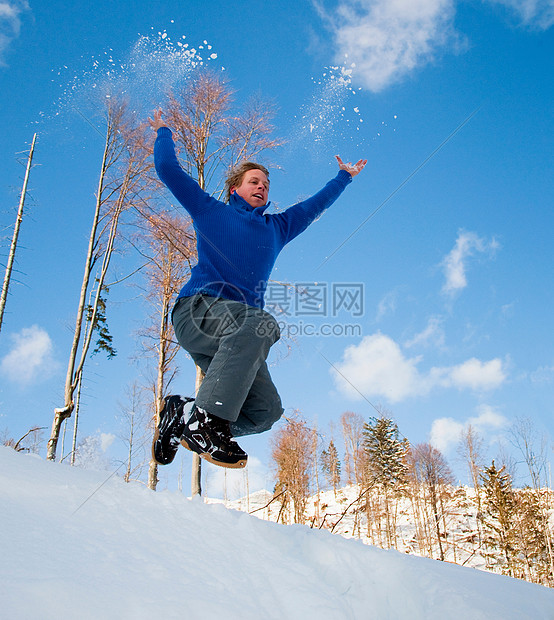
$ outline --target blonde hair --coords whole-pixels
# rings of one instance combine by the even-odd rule
[[[225,181],[225,199],[228,203],[231,193],[230,191],[233,186],[241,186],[245,173],[250,170],[261,170],[269,180],[269,171],[263,165],[250,161],[246,161],[231,169]]]

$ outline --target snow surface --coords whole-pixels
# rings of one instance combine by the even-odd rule
[[[441,619],[454,620],[552,620],[554,616],[554,591],[537,585],[463,567],[376,548],[305,526],[280,526],[219,505],[190,500],[177,492],[151,492],[140,484],[125,484],[121,479],[40,459],[0,446],[0,543],[2,551],[0,566],[0,596],[2,616],[23,619],[133,619],[170,618],[250,620],[269,619],[298,620],[312,617],[321,620],[363,619],[394,620]]]

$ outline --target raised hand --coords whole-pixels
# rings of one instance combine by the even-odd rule
[[[345,170],[350,173],[352,177],[353,177],[360,173],[363,169],[367,163],[367,159],[361,159],[354,165],[349,162],[345,164],[340,157],[341,156],[335,155],[337,161],[341,170]]]
[[[165,124],[163,120],[162,119],[162,112],[161,108],[159,108],[155,110],[153,114],[153,118],[148,118],[151,128],[155,131],[156,131],[161,127],[165,126]]]

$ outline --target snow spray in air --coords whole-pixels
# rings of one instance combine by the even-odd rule
[[[322,157],[328,157],[342,130],[340,121],[345,120],[347,102],[354,92],[351,83],[351,69],[334,66],[326,69],[320,79],[312,79],[315,85],[315,90],[308,101],[301,108],[299,114],[295,119],[288,141],[288,148],[292,151],[308,146],[311,156],[316,160]]]
[[[119,59],[113,49],[106,50],[100,57],[92,57],[90,67],[68,79],[62,87],[63,91],[54,106],[54,112],[50,114],[42,114],[43,118],[65,117],[66,113],[70,111],[89,117],[102,110],[105,98],[122,97],[127,101],[129,107],[140,116],[145,117],[151,114],[153,109],[161,104],[169,91],[177,92],[182,88],[195,69],[212,62],[218,58],[211,45],[206,41],[194,47],[185,42],[186,36],[182,35],[176,42],[164,31],[147,35],[141,35],[126,54],[124,59]],[[56,74],[62,79],[68,68],[64,67]]]
[[[367,147],[368,143],[374,141],[382,136],[384,130],[390,127],[391,121],[379,121],[376,128],[367,126],[361,111],[362,104],[360,100],[361,88],[353,85],[353,69],[342,66],[332,66],[325,69],[320,78],[312,78],[315,88],[313,93],[295,118],[288,140],[288,151],[293,152],[306,149],[314,161],[328,161],[330,155],[334,154],[338,145],[348,145],[358,149]],[[398,116],[393,115],[393,123]]]

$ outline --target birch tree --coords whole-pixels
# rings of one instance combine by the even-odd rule
[[[15,223],[5,273],[2,289],[0,296],[0,332],[2,327],[4,312],[7,300],[15,258],[20,230],[22,222],[29,178],[32,165],[37,134],[34,133],[27,161],[26,169]]]
[[[125,104],[115,98],[108,98],[106,102],[106,133],[84,269],[66,375],[63,406],[55,409],[51,433],[47,450],[47,459],[55,460],[62,422],[71,416],[75,408],[74,396],[80,381],[88,354],[95,334],[104,327],[101,320],[102,302],[106,292],[105,285],[111,259],[117,242],[120,220],[124,212],[143,198],[145,175],[148,165],[147,158],[149,154],[143,137],[145,128],[134,121]],[[103,340],[101,332],[98,344]]]
[[[345,449],[345,470],[346,480],[348,484],[363,484],[365,454],[363,448],[363,438],[364,420],[362,416],[350,411],[346,411],[341,416],[341,424]]]
[[[144,464],[149,460],[145,458],[145,449],[146,445],[150,446],[150,437],[146,430],[146,408],[143,396],[143,390],[137,381],[127,388],[125,403],[120,403],[121,415],[120,419],[121,425],[121,430],[118,436],[126,447],[125,472],[123,478],[125,482],[129,482],[140,477]]]
[[[552,492],[548,484],[548,441],[546,436],[539,437],[532,421],[528,418],[517,418],[511,430],[511,441],[520,453],[528,470],[531,481],[532,492],[536,495],[536,505],[538,518],[536,526],[547,550],[548,566],[547,571],[550,575],[550,579],[554,580],[554,550],[553,533],[550,518],[552,511]]]
[[[408,454],[409,474],[414,482],[413,486],[417,493],[424,492],[426,503],[430,506],[432,526],[428,530],[429,534],[434,533],[439,552],[439,559],[445,561],[445,545],[443,541],[446,537],[445,504],[447,493],[446,487],[454,482],[453,474],[445,458],[441,452],[428,443],[421,443],[410,449]],[[431,543],[429,546],[430,556],[433,557]]]
[[[461,458],[465,460],[468,470],[469,477],[474,489],[477,512],[481,513],[481,474],[483,470],[484,463],[483,450],[483,441],[476,429],[470,424],[461,432],[458,447],[458,453]],[[481,542],[481,534],[480,521],[477,519],[477,532],[479,545]]]
[[[146,281],[145,297],[150,308],[148,326],[143,335],[143,345],[145,353],[154,360],[154,371],[149,379],[153,400],[153,422],[157,422],[163,405],[163,401],[177,372],[174,361],[180,346],[174,340],[170,316],[173,302],[184,281],[190,272],[192,258],[194,254],[194,242],[190,222],[182,214],[167,212],[145,214],[142,224],[141,240],[144,247],[141,253],[147,261],[145,269]],[[157,463],[151,458],[149,468],[148,487],[155,490],[157,483]]]

